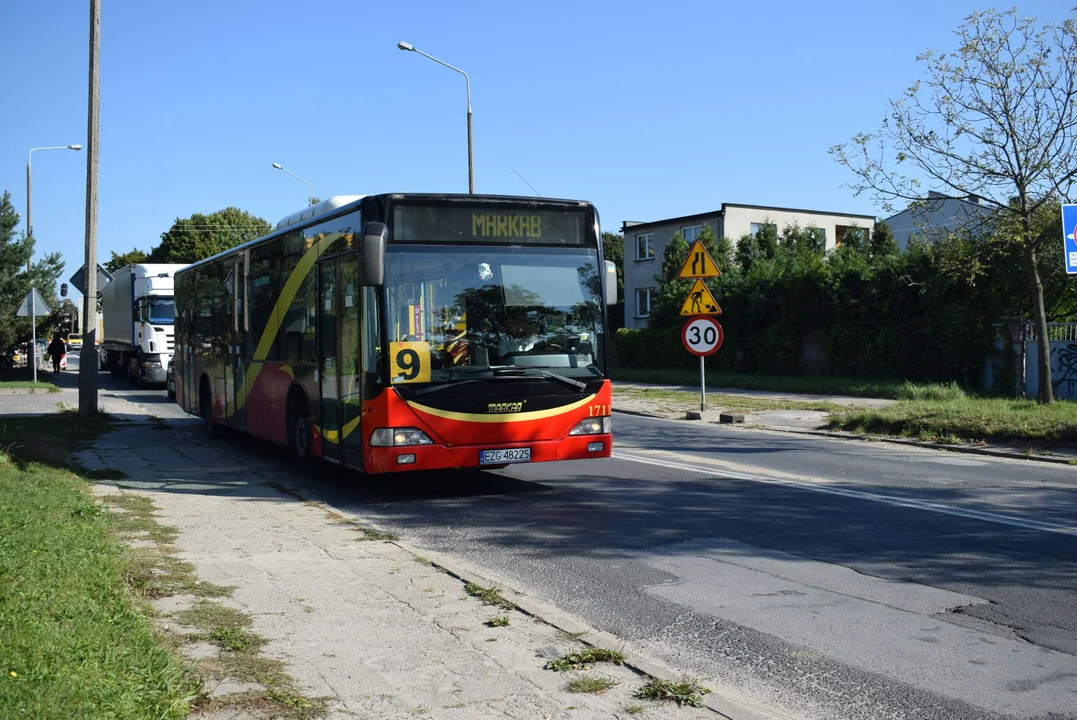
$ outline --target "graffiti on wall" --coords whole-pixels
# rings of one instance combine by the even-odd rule
[[[1077,343],[1051,342],[1051,376],[1055,397],[1061,399],[1077,399]]]

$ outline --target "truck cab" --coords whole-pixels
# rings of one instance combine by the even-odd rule
[[[178,264],[132,264],[114,273],[113,280],[104,290],[102,297],[104,339],[102,344],[101,365],[115,376],[126,377],[134,384],[165,383],[167,367],[174,351],[175,306],[173,285],[175,272],[186,266]]]

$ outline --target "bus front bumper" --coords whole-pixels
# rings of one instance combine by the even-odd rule
[[[612,449],[612,434],[607,434],[566,437],[560,440],[458,446],[422,445],[383,447],[368,447],[365,451],[365,472],[374,474],[411,471],[468,468],[492,468],[502,467],[506,464],[524,464],[564,460],[574,460],[609,457]],[[479,460],[487,451],[504,450],[519,450],[525,448],[530,450],[530,459],[522,462],[501,463],[495,462],[483,463]]]

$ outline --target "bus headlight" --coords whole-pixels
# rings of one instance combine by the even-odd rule
[[[608,415],[601,417],[588,418],[582,421],[570,432],[570,436],[605,434],[611,433],[611,419]]]
[[[434,444],[431,438],[419,429],[411,427],[403,428],[378,428],[373,431],[370,438],[370,445],[382,447],[397,446],[422,445]]]

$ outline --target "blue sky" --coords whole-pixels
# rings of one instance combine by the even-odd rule
[[[649,220],[716,209],[722,201],[875,214],[882,210],[842,186],[851,178],[827,154],[829,146],[876,127],[890,99],[921,74],[914,56],[923,49],[952,47],[953,31],[978,4],[948,1],[790,3],[784,2],[423,2],[190,0],[184,3],[103,0],[98,254],[153,246],[175,218],[235,205],[274,222],[306,204],[307,186],[270,167],[276,161],[313,183],[317,196],[412,191],[467,192],[464,78],[396,45],[399,39],[468,71],[472,81],[477,192],[531,194],[511,166],[546,196],[588,199],[598,206],[605,229],[617,230],[624,219]],[[0,184],[24,213],[26,155],[31,147],[86,142],[88,1],[9,0],[4,9],[4,111],[0,119]],[[68,264],[65,279],[82,263],[86,153],[52,151],[34,155],[34,223],[40,251],[60,250]],[[1022,13],[1056,21],[1067,14],[1068,3],[1038,1],[1021,4]]]

